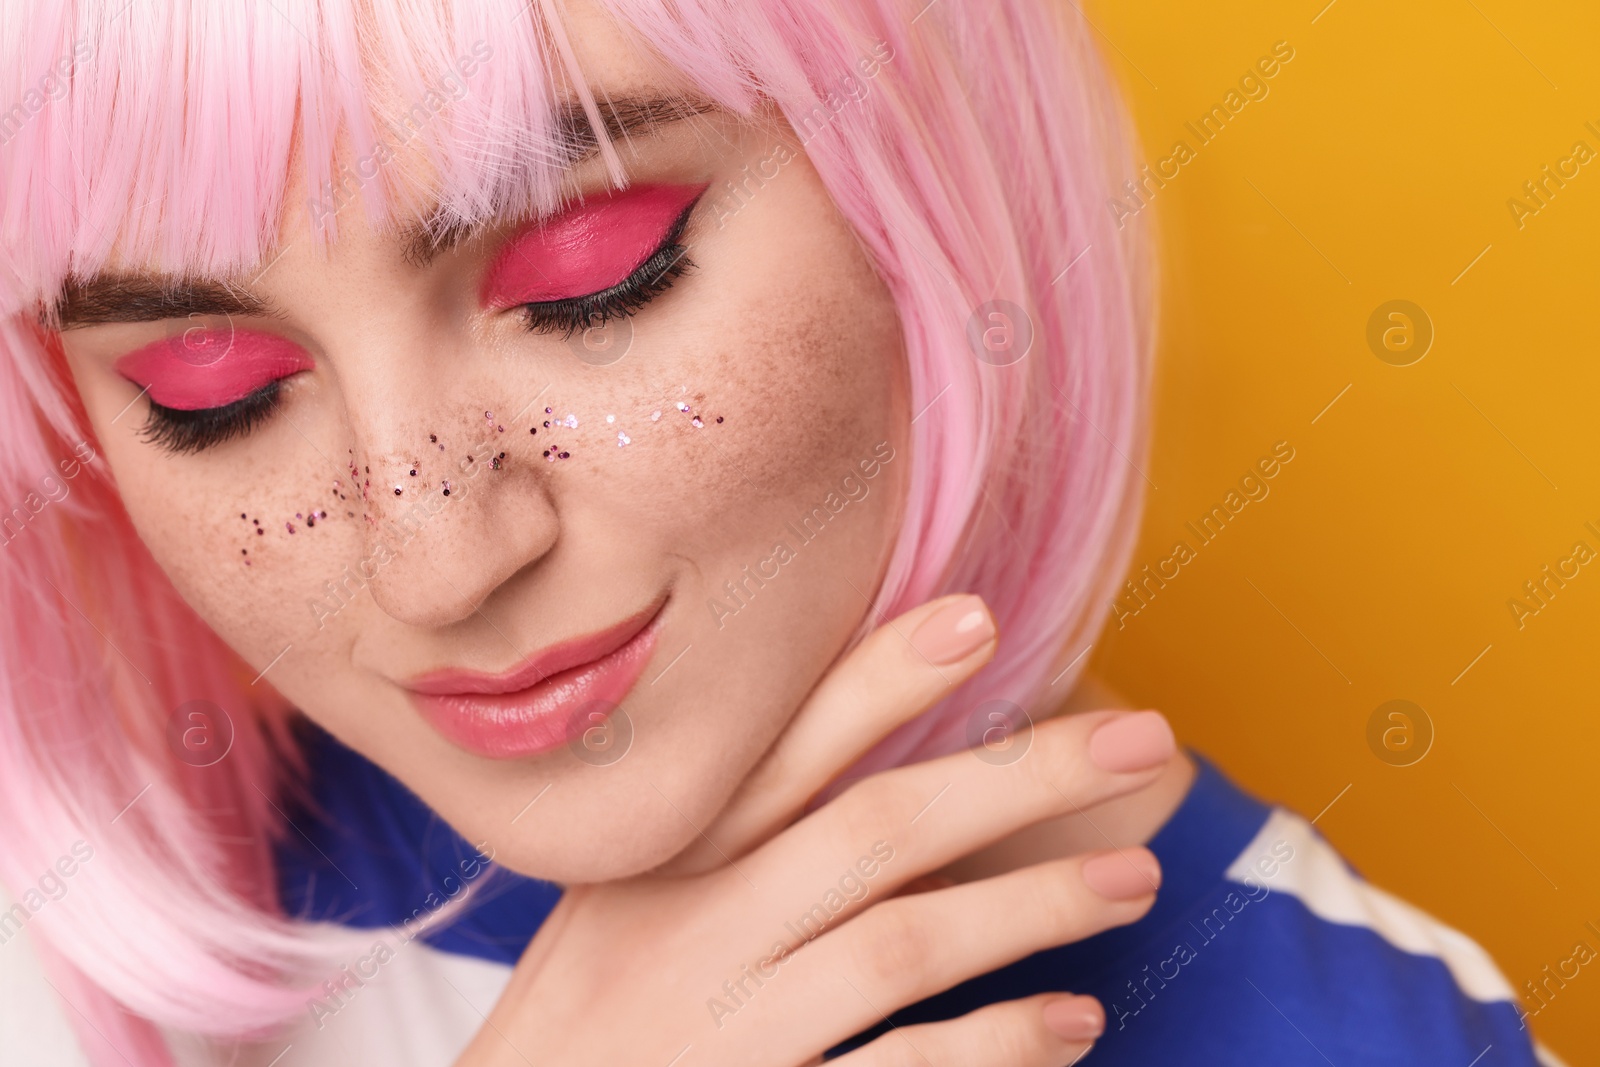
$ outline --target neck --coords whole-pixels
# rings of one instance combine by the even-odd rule
[[[1157,780],[1135,792],[1068,815],[1033,825],[955,863],[939,872],[959,882],[987,877],[1022,867],[1085,852],[1145,844],[1168,820],[1185,798],[1197,771],[1192,760],[1183,752]],[[1054,714],[1062,715],[1097,709],[1133,709],[1137,706],[1096,677],[1087,675]]]

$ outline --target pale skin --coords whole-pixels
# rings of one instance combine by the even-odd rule
[[[1180,802],[1194,771],[1164,731],[1091,682],[1049,711],[1022,759],[996,765],[965,753],[872,776],[802,818],[807,802],[875,741],[982,668],[1002,639],[977,600],[944,597],[888,621],[842,657],[888,564],[911,466],[905,374],[893,301],[800,153],[731,217],[701,205],[684,235],[696,268],[633,317],[633,345],[616,364],[588,365],[564,341],[477,305],[478,282],[509,230],[492,228],[421,266],[406,257],[402,236],[347,209],[325,256],[302,198],[289,196],[271,269],[242,272],[263,306],[252,313],[83,323],[61,334],[76,385],[136,529],[184,597],[252,667],[311,718],[405,782],[471,842],[488,842],[500,864],[571,887],[518,966],[502,1000],[459,1064],[669,1063],[688,1045],[683,1063],[797,1067],[896,1009],[1023,956],[1138,919],[1152,904],[1160,873],[1142,846]],[[598,767],[562,749],[526,759],[492,760],[453,746],[419,715],[399,683],[433,667],[501,671],[539,647],[603,628],[665,596],[655,657],[625,704],[635,737],[624,759]],[[121,355],[196,321],[272,332],[301,345],[316,365],[287,385],[281,409],[246,436],[177,456],[144,439],[140,391],[112,367]],[[1060,1065],[1079,1056],[1104,1023],[1098,1004],[1063,992],[990,1007],[960,1020],[890,1033],[841,1063]],[[714,190],[794,136],[778,123],[711,113],[634,134],[622,152],[632,182],[709,182]],[[388,523],[416,500],[408,469],[423,460],[433,481],[459,477],[454,461],[495,427],[503,468],[481,471],[334,614],[308,609],[328,581],[374,553]],[[895,455],[830,527],[730,618],[707,606],[799,516],[885,442]],[[679,90],[583,4],[571,3],[569,33],[601,99]],[[892,852],[827,929],[802,947],[784,931],[880,843]],[[735,1016],[717,1019],[705,1003],[783,942],[791,955]],[[528,424],[547,407],[583,414],[562,463],[544,462]],[[927,637],[978,611],[982,621],[953,660],[929,656]],[[683,398],[726,419],[701,427],[648,415]],[[570,189],[591,195],[607,186],[600,159],[575,166]],[[372,478],[367,499],[330,490],[353,466]],[[331,512],[326,522],[279,534],[283,521],[314,506]],[[638,428],[624,449],[604,415]],[[1095,729],[1138,719],[1119,742]],[[240,514],[273,520],[265,536]],[[445,471],[430,434],[449,446]]]

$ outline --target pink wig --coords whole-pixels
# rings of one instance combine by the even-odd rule
[[[305,1008],[295,981],[318,957],[274,900],[271,843],[283,821],[276,801],[295,762],[281,705],[182,602],[136,539],[39,311],[69,274],[93,274],[111,255],[173,271],[242,272],[270,257],[286,197],[323,198],[343,159],[370,154],[399,102],[438,98],[441,75],[466,55],[492,54],[418,136],[446,208],[464,222],[554,208],[558,181],[551,103],[564,86],[594,108],[561,27],[560,0],[362,0],[0,0],[0,398],[0,880],[20,897],[82,842],[67,894],[23,915],[95,1063],[170,1064],[159,1027],[223,1036],[262,1032]],[[1119,227],[1105,205],[1122,176],[1134,173],[1125,120],[1080,18],[1053,0],[604,0],[602,5],[700,93],[743,114],[771,101],[806,138],[806,153],[890,288],[902,322],[913,412],[910,493],[897,547],[863,631],[937,594],[971,590],[987,598],[1005,635],[993,666],[869,755],[866,770],[961,748],[974,704],[998,697],[1035,709],[1070,691],[1131,552],[1140,506],[1137,466],[1145,453],[1150,311],[1142,237]],[[165,738],[175,708],[199,698],[224,708],[237,730],[228,759],[204,769],[179,762]],[[1032,347],[1015,363],[979,357],[986,301],[1024,308]],[[385,175],[360,190],[367,215],[379,224],[416,209]],[[308,189],[286,188],[292,157],[304,161]]]

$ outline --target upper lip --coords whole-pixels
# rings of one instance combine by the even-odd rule
[[[523,691],[560,672],[596,661],[624,646],[651,622],[665,605],[662,599],[624,620],[603,630],[569,639],[540,650],[518,664],[501,673],[487,673],[458,668],[445,668],[424,673],[403,683],[404,687],[419,694],[442,696],[465,694],[505,694]]]

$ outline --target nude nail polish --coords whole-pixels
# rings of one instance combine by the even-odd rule
[[[1116,773],[1130,773],[1144,770],[1160,765],[1172,757],[1176,750],[1175,737],[1164,716],[1155,711],[1141,711],[1117,716],[1100,725],[1091,735],[1088,744],[1088,753],[1092,762],[1101,768]]]
[[[981,598],[974,595],[966,595],[951,601],[923,621],[911,634],[910,641],[919,653],[934,664],[953,664],[972,654],[993,638],[996,631],[991,617]]]
[[[1043,1010],[1043,1020],[1047,1028],[1065,1041],[1093,1041],[1103,1033],[1105,1026],[1105,1011],[1095,998],[1087,996],[1065,996],[1045,1003]]]
[[[1113,901],[1131,900],[1157,891],[1161,882],[1161,870],[1158,862],[1148,850],[1141,848],[1131,848],[1102,853],[1086,860],[1081,869],[1081,876],[1085,884],[1098,895]]]

